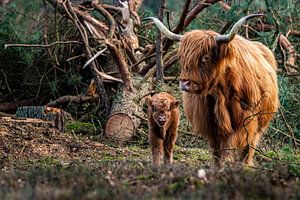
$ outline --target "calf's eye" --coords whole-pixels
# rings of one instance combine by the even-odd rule
[[[202,62],[208,62],[210,60],[210,56],[208,55],[206,55],[202,57]]]

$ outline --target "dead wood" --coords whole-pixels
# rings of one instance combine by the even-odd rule
[[[297,58],[297,54],[294,47],[289,41],[283,34],[280,34],[278,40],[280,46],[283,52],[285,58],[285,55],[286,51],[289,55],[288,59],[286,61],[284,58],[284,65],[286,70],[288,74],[288,75],[293,74],[297,74],[298,72],[295,67],[296,60]]]
[[[199,0],[188,14],[185,20],[184,24],[184,28],[188,26],[197,16],[202,10],[211,5],[220,1],[221,0],[201,0],[200,2]]]
[[[143,77],[134,76],[132,77],[134,85],[132,92],[125,91],[121,87],[118,91],[113,101],[112,108],[109,116],[107,119],[105,127],[105,135],[109,138],[116,142],[116,143],[121,144],[130,139],[135,133],[141,121],[139,117],[144,115],[142,110],[143,108],[143,101],[142,97],[149,93],[150,83],[146,81],[142,83]]]
[[[290,36],[288,35],[294,35],[292,36],[299,37],[300,39],[300,31],[296,30],[290,30],[287,32],[287,36],[286,37]]]
[[[65,11],[72,20],[76,26],[81,36],[81,38],[84,44],[85,53],[87,58],[92,58],[92,54],[89,45],[88,36],[86,31],[84,27],[78,18],[77,14],[74,10],[69,1],[67,1],[67,5],[63,4]],[[103,102],[104,108],[104,113],[106,114],[109,112],[110,106],[107,94],[105,89],[103,83],[102,79],[100,79],[96,72],[97,66],[94,60],[90,63],[90,68],[95,81],[96,82],[98,94],[101,94],[101,102]],[[93,21],[97,20],[93,18],[92,22]],[[89,16],[87,15],[86,15],[84,16]]]
[[[162,35],[160,31],[158,30],[156,42],[156,73],[157,81],[163,83],[164,79],[164,72],[162,56]],[[166,6],[166,0],[162,0],[161,3],[159,10],[158,17],[159,20],[162,21],[163,21],[164,15],[164,10]]]
[[[168,69],[174,64],[178,61],[178,57],[176,53],[175,55],[171,56],[171,58],[166,61],[164,65],[164,70],[167,70]]]
[[[142,76],[146,75],[149,71],[151,69],[155,66],[156,62],[156,61],[157,60],[153,59],[143,68],[142,69],[139,74]]]
[[[108,37],[111,39],[115,32],[115,21],[111,14],[104,8],[100,5],[95,3],[96,2],[92,2],[92,6],[102,14],[108,21],[110,25],[109,27],[111,28],[109,28]]]
[[[123,1],[119,1],[119,3],[123,6],[118,8],[121,10],[122,16],[123,26],[126,28],[121,28],[122,32],[122,33],[124,36],[125,41],[129,46],[129,47],[133,49],[133,50],[138,48],[139,46],[139,42],[134,30],[133,20],[131,19],[130,14],[129,6],[127,1],[121,2]]]
[[[191,5],[191,0],[187,0],[184,7],[182,12],[180,18],[179,22],[173,32],[175,33],[179,33],[183,31],[184,29],[184,23],[187,15],[189,11],[190,3]]]
[[[177,34],[183,31],[185,27],[184,28],[184,23],[187,15],[189,11],[190,3],[191,5],[191,0],[187,0],[185,4],[180,17],[179,22],[173,31],[173,32]],[[166,40],[164,43],[164,45],[163,50],[166,51],[173,45],[174,41],[167,39]]]
[[[69,121],[73,120],[71,114],[66,112],[63,110],[58,108],[43,106],[22,106],[24,107],[19,107],[16,112],[16,119],[40,119],[53,122],[54,127],[58,129],[61,132],[63,132],[65,128],[65,121]]]
[[[46,106],[52,107],[56,107],[61,106],[67,104],[76,103],[78,104],[87,102],[93,100],[98,99],[101,97],[97,94],[96,94],[92,96],[85,95],[73,96],[69,95],[63,96],[46,104]]]
[[[130,65],[130,69],[132,69],[134,71],[139,71],[136,69],[138,65],[139,64],[144,61],[154,57],[156,56],[156,54],[152,54],[150,55],[145,57],[135,63],[131,66]]]
[[[218,2],[221,7],[226,11],[229,11],[231,8],[227,3],[222,0],[223,1],[220,1]]]
[[[140,116],[139,110],[143,107],[140,101],[136,101],[137,97],[145,91],[148,91],[150,86],[143,82],[141,77],[137,76],[132,76],[128,67],[130,64],[132,72],[137,72],[144,63],[135,50],[139,48],[139,42],[134,30],[134,24],[131,16],[135,16],[141,0],[131,1],[120,1],[118,7],[92,2],[86,8],[84,4],[71,5],[69,1],[53,0],[48,0],[53,5],[57,4],[59,12],[68,17],[75,25],[79,33],[84,49],[87,61],[84,67],[88,66],[90,67],[94,82],[91,83],[85,95],[73,96],[64,96],[46,105],[49,106],[55,106],[72,103],[80,103],[91,100],[95,98],[101,98],[100,100],[104,106],[108,117],[105,132],[108,137],[126,137],[127,132],[131,137],[134,133],[140,122],[136,116]],[[101,67],[97,61],[99,55],[105,56],[109,54],[115,62],[115,65],[118,70],[120,77],[117,78],[107,74]],[[113,100],[113,105],[108,100],[103,84],[106,81],[121,83],[117,94],[117,98]],[[98,11],[106,19],[102,21],[93,17],[90,13],[91,9]],[[90,46],[92,44],[91,40],[102,47],[101,51],[97,46],[97,53],[94,53],[94,47]],[[97,87],[97,94],[95,94],[95,84]],[[139,17],[135,19],[139,23]]]
[[[108,41],[106,41],[106,44],[108,48],[116,62],[121,76],[122,78],[125,90],[130,91],[132,91],[132,87],[133,87],[131,79],[131,76],[129,72],[128,66],[124,57],[118,49],[114,44]]]
[[[4,125],[8,125],[11,126],[20,127],[22,125],[32,125],[34,127],[54,128],[54,123],[50,121],[46,121],[41,119],[32,119],[34,118],[21,119],[9,117],[1,117],[0,120],[0,124]]]
[[[140,18],[138,14],[137,15],[138,10],[140,7],[143,1],[141,0],[128,0],[128,4],[129,6],[130,12],[134,18],[137,24],[140,25]]]
[[[11,112],[16,111],[18,107],[25,106],[33,105],[37,105],[38,102],[37,99],[28,99],[26,100],[22,100],[14,102],[0,103],[0,112]]]

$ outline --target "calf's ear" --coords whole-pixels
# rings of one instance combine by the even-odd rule
[[[145,102],[147,106],[151,106],[152,104],[152,97],[150,96],[148,96],[145,101]]]
[[[180,101],[176,100],[174,102],[173,100],[170,104],[170,110],[177,108],[179,105]]]

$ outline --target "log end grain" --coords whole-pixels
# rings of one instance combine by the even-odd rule
[[[135,127],[133,122],[131,118],[127,114],[121,113],[115,113],[109,117],[106,123],[105,132],[106,137],[112,139],[112,141],[117,142],[115,143],[121,144],[128,140],[134,135],[135,131]]]

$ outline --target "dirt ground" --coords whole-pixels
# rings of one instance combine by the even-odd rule
[[[87,136],[81,136],[69,133],[60,133],[51,127],[36,127],[29,124],[17,125],[0,124],[0,199],[281,199],[300,199],[300,152],[287,148],[264,152],[265,156],[256,154],[256,167],[252,168],[246,167],[239,163],[233,164],[217,170],[211,167],[209,153],[206,148],[176,146],[174,154],[174,164],[170,166],[163,166],[157,169],[152,168],[148,145],[127,144],[122,147],[116,147],[108,143],[93,139]]]

